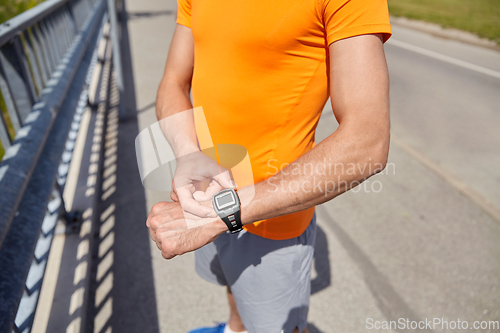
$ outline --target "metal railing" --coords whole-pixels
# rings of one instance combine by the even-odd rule
[[[95,0],[84,0],[71,2],[62,0],[49,0],[32,9],[27,11],[0,25],[0,87],[3,99],[8,113],[2,117],[3,124],[0,128],[0,137],[6,150],[14,139],[12,130],[8,131],[5,126],[9,121],[15,133],[19,130],[30,111],[32,106],[41,96],[45,88],[52,85],[51,77],[76,35],[81,29],[93,6]],[[8,114],[9,120],[5,119]]]
[[[78,110],[88,102],[88,96],[82,93],[89,80],[89,69],[96,52],[96,45],[108,5],[107,0],[49,0],[0,25],[0,138],[5,154],[0,163],[0,333],[23,332],[29,331],[33,318],[33,313],[18,315],[20,299],[27,299],[28,309],[35,309],[48,254],[56,220],[64,206],[56,179],[70,129],[78,117]]]

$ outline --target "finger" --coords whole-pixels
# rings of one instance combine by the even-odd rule
[[[231,177],[231,175],[229,171],[226,171],[222,173],[213,177],[223,188],[230,188],[237,189],[237,185],[236,184]]]
[[[162,257],[167,260],[173,259],[173,258],[177,256],[174,254],[167,254],[162,251]]]
[[[224,188],[219,182],[214,180],[215,181],[212,181],[210,185],[207,189],[205,193],[206,198],[203,200],[211,200],[213,196],[214,195],[224,189]]]
[[[195,188],[195,192],[198,191],[202,191],[204,192],[209,186],[211,182],[211,181],[210,177],[209,179],[205,179],[201,181],[197,181],[193,183],[193,184]]]
[[[204,201],[212,200],[213,195],[214,195],[224,189],[217,181],[213,180],[212,180],[209,186],[206,190],[205,192],[201,191],[198,191],[193,194],[194,199],[199,202]]]
[[[172,201],[176,202],[180,201],[178,199],[177,192],[175,184],[175,180],[173,178],[172,181],[172,185],[171,183],[172,189],[172,190],[170,194],[170,197]]]
[[[180,199],[181,206],[184,211],[186,212],[202,218],[209,217],[218,217],[212,208],[201,204],[192,198],[187,198],[185,199]]]
[[[212,208],[202,205],[195,200],[193,196],[189,190],[183,188],[179,188],[178,193],[179,201],[183,210],[194,215],[201,217],[216,217],[216,215]]]
[[[199,201],[203,201],[207,200],[204,198],[206,197],[205,192],[201,191],[196,191],[193,195],[194,200]]]
[[[176,194],[181,205],[182,207],[182,202],[186,200],[188,198],[192,198],[195,191],[194,192],[194,187],[190,186],[185,186],[187,187],[179,187],[177,190]]]
[[[156,243],[156,239],[155,235],[156,233],[152,230],[150,229],[149,231],[151,239]]]
[[[162,234],[157,237],[163,241],[160,244],[160,250],[164,259],[171,259],[180,254],[182,254],[185,252],[181,249],[186,245],[179,240],[183,239],[182,235],[188,231],[184,227],[183,229],[171,230],[166,230],[159,232]]]

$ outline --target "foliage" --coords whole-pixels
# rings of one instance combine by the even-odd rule
[[[42,2],[44,0],[0,0],[0,24],[19,14],[26,10],[31,8]]]
[[[0,0],[0,24],[23,12],[39,4],[45,0]],[[1,93],[0,94],[0,111],[8,130],[10,136],[12,139],[15,135],[9,115],[7,112],[6,106]],[[0,160],[4,154],[4,148],[0,142]]]
[[[471,32],[479,36],[493,40],[500,44],[500,0],[388,0],[390,13],[395,16],[402,16],[414,19],[426,21],[439,24],[444,27],[455,28]]]

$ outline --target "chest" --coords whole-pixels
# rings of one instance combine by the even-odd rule
[[[192,30],[196,46],[204,47],[208,45],[226,49],[237,48],[257,50],[272,50],[284,52],[291,52],[305,47],[324,48],[325,44],[324,35],[324,30],[317,0],[270,0],[266,1],[246,0],[229,1],[225,0],[191,0]]]

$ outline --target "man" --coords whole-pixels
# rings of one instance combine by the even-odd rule
[[[196,270],[204,279],[227,286],[230,311],[229,321],[214,328],[203,328],[191,332],[249,332],[253,333],[306,332],[310,290],[310,274],[315,234],[314,206],[330,200],[383,169],[387,160],[389,145],[388,75],[383,44],[391,35],[386,0],[310,0],[268,1],[178,0],[177,26],[171,44],[164,75],[158,91],[157,114],[159,119],[202,105],[213,144],[239,144],[248,150],[255,184],[232,184],[227,173],[219,174],[205,192],[185,183],[177,185],[172,197],[176,202],[162,202],[154,206],[147,220],[151,236],[166,259],[196,250]],[[193,156],[178,164],[184,179],[198,180],[196,166],[203,167],[204,159],[199,151],[202,144],[192,126],[165,132],[177,156]],[[218,210],[217,191],[236,186],[241,208],[231,219],[245,226],[245,230],[235,234],[226,233],[232,228],[229,219]],[[329,96],[339,128],[324,141],[314,146],[315,127]],[[187,220],[199,216],[195,227],[187,227]],[[357,167],[345,172],[349,164]]]

